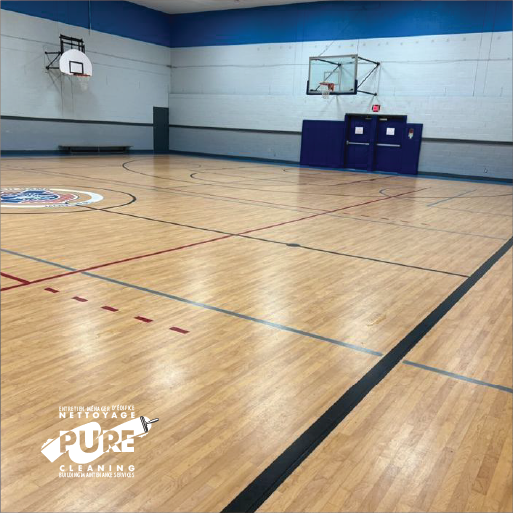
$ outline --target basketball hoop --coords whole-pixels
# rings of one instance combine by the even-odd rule
[[[91,75],[83,74],[73,74],[72,76],[76,78],[78,82],[79,86],[82,91],[86,91],[88,90],[89,82]]]
[[[319,88],[322,94],[323,99],[329,99],[330,93],[334,91],[335,87],[335,83],[329,82],[320,82],[319,84]]]

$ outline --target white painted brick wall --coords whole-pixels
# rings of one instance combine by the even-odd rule
[[[372,103],[381,103],[383,113],[407,114],[409,121],[424,123],[424,137],[502,141],[512,141],[512,32],[452,35],[325,42],[185,48],[171,50],[171,92],[169,100],[171,124],[300,131],[302,119],[342,119],[347,112],[370,112]],[[358,53],[364,57],[382,62],[377,74],[367,81],[364,88],[379,93],[377,98],[365,95],[332,97],[329,101],[305,94],[308,71],[308,56],[321,54],[328,55]],[[359,78],[365,75],[370,65],[360,66]]]
[[[1,115],[52,118],[84,119],[151,123],[153,119],[153,106],[168,107],[170,71],[168,67],[170,55],[168,48],[72,26],[9,11],[1,10],[1,91]],[[60,33],[84,39],[87,53],[93,64],[93,74],[87,92],[82,92],[76,80],[62,75],[57,71],[46,72],[45,66],[48,62],[44,51],[57,51]]]

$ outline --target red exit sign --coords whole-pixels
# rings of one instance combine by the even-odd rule
[[[376,105],[372,105],[372,111],[374,112],[378,112],[380,111],[380,107],[382,107],[378,104],[374,104]]]

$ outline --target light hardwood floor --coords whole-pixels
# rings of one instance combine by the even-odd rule
[[[2,208],[2,510],[7,511],[221,511],[341,396],[512,237],[512,189],[507,185],[309,169],[239,161],[178,156],[97,157],[2,159],[2,187],[50,187],[100,194],[103,200],[74,208]],[[499,260],[262,505],[261,511],[512,511],[511,456],[512,345],[511,334],[511,250]],[[81,424],[76,418],[59,419],[59,406],[134,405],[137,416],[158,417],[148,436],[136,440],[134,453],[106,453],[93,464],[135,466],[134,478],[59,478],[59,465],[75,465],[66,454],[52,464],[40,453],[43,443]],[[119,419],[100,421],[104,430],[119,424]]]

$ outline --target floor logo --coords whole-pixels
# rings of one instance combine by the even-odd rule
[[[54,439],[49,439],[41,446],[41,452],[50,462],[54,462],[67,453],[70,460],[78,466],[64,464],[59,467],[60,472],[59,477],[133,477],[135,469],[134,465],[129,465],[128,469],[124,469],[122,465],[116,465],[115,471],[112,470],[113,465],[108,465],[106,470],[104,465],[96,465],[94,469],[90,464],[106,453],[134,452],[134,446],[135,438],[141,438],[147,435],[153,424],[159,420],[158,418],[153,419],[143,416],[135,417],[135,413],[124,411],[119,415],[123,418],[131,418],[113,428],[102,431],[102,427],[97,421],[93,420],[67,431],[60,431],[59,436]],[[113,407],[111,412],[109,407],[97,408],[77,409],[67,415],[69,418],[82,417],[97,419],[103,414],[103,418],[117,418],[117,414],[113,411],[118,407]],[[60,413],[60,417],[66,417],[66,413]],[[124,409],[132,409],[133,407],[121,408]]]
[[[81,206],[100,201],[104,198],[99,194],[87,191],[72,190],[66,189],[42,187],[18,187],[4,188],[1,189],[1,206],[13,208],[37,208],[60,207],[70,207]]]

